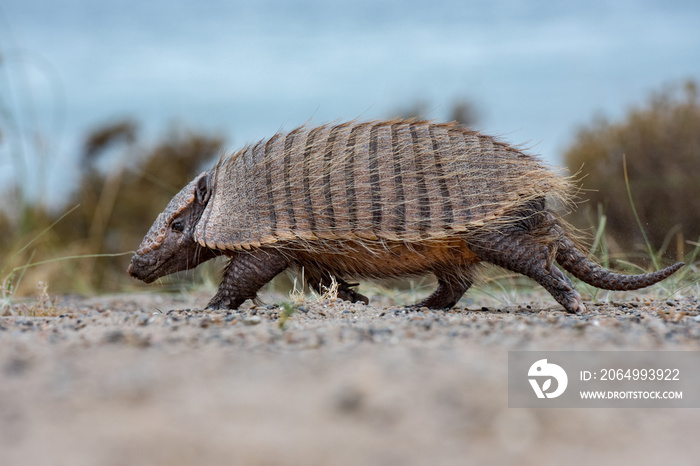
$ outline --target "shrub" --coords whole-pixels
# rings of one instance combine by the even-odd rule
[[[0,256],[14,257],[12,261],[0,264],[6,274],[15,267],[61,257],[121,253],[137,248],[144,234],[174,194],[202,170],[208,167],[220,151],[224,141],[218,137],[200,134],[181,129],[173,131],[150,149],[139,144],[137,123],[125,121],[97,128],[86,136],[81,164],[82,170],[79,185],[62,211],[52,213],[39,204],[28,204],[16,223],[0,215],[0,227],[9,222],[7,229],[13,233],[8,241],[0,240]],[[38,280],[49,283],[52,291],[92,292],[97,291],[114,291],[137,284],[125,272],[131,255],[127,254],[116,257],[87,257],[76,260],[58,261],[26,270],[25,279],[17,294],[32,293]],[[69,214],[59,222],[55,222],[70,210]],[[97,168],[104,164],[111,168]]]
[[[581,206],[572,221],[579,226],[589,226],[600,204],[607,217],[607,231],[613,244],[626,253],[646,249],[641,231],[638,227],[629,200],[624,176],[623,153],[625,157],[630,187],[636,208],[651,245],[655,250],[664,249],[669,242],[678,245],[678,255],[683,256],[683,238],[695,240],[700,236],[700,185],[698,177],[700,173],[700,106],[696,82],[688,81],[684,85],[668,87],[652,94],[644,106],[630,110],[622,121],[610,122],[604,118],[597,118],[589,125],[579,130],[574,143],[564,154],[565,163],[573,173],[580,171],[582,177],[582,197],[590,201]]]

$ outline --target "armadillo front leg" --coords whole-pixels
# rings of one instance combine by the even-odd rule
[[[472,250],[483,260],[507,269],[527,276],[535,280],[547,290],[566,310],[573,313],[585,311],[585,307],[579,294],[573,287],[571,282],[552,262],[549,250],[530,235],[521,232],[507,233],[496,232],[484,235],[473,245]]]
[[[242,252],[232,256],[224,272],[223,279],[217,292],[207,306],[207,309],[237,309],[246,299],[254,299],[258,290],[288,266],[288,260],[278,251],[261,249],[253,252]]]

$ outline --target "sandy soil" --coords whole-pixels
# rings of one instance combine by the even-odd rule
[[[49,315],[32,317],[13,315],[0,317],[0,465],[78,465],[214,464],[291,465],[530,464],[696,464],[700,455],[700,409],[509,409],[507,397],[507,350],[700,350],[700,302],[695,298],[657,301],[625,295],[612,295],[623,302],[590,304],[584,315],[568,315],[550,302],[483,308],[477,305],[445,312],[424,310],[410,311],[390,306],[368,306],[329,301],[306,302],[280,327],[280,307],[262,305],[239,312],[203,312],[195,309],[207,301],[205,294],[183,295],[138,294],[91,298],[63,297],[47,308],[32,310]],[[26,312],[28,305],[15,305],[12,312]]]

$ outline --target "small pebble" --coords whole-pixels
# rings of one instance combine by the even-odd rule
[[[254,316],[249,316],[243,319],[243,321],[244,325],[251,326],[255,325],[260,324],[262,320],[261,317],[260,317],[256,315],[252,315]]]

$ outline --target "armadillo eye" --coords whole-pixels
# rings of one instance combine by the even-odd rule
[[[178,220],[174,220],[171,225],[171,228],[173,231],[180,232],[184,231],[184,222],[180,221],[182,220],[176,219]]]

